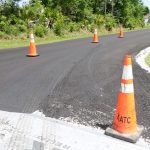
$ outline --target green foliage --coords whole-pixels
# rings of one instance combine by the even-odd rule
[[[68,26],[68,28],[69,32],[73,32],[81,30],[80,29],[80,24],[74,23],[75,22],[70,22]]]
[[[7,17],[2,15],[0,17],[0,21],[7,21]]]
[[[143,10],[144,8],[144,15],[146,15],[150,13],[150,11],[148,7],[146,6],[144,6]]]
[[[104,15],[96,14],[94,17],[94,23],[99,27],[103,26],[105,22],[105,20]]]
[[[39,37],[44,37],[47,33],[48,32],[46,28],[42,25],[39,25],[35,27],[35,35]]]
[[[149,11],[147,10],[145,13],[145,5],[144,7],[141,1],[142,0],[133,0],[135,1],[129,0],[125,0],[123,1],[119,0],[116,2],[115,9],[116,13],[115,14],[118,19],[120,23],[122,23],[125,27],[133,29],[134,28],[138,26],[143,26],[144,22],[143,20],[144,14],[145,14]]]
[[[109,31],[111,31],[113,28],[114,27],[116,26],[116,21],[113,15],[111,14],[107,14],[105,17],[105,28]]]
[[[150,66],[150,55],[149,53],[145,59],[145,63],[149,66]]]
[[[5,33],[5,30],[7,25],[8,24],[3,21],[1,21],[0,24],[0,31],[4,31]]]
[[[43,37],[47,34],[49,28],[54,31],[55,35],[62,36],[66,31],[73,32],[83,30],[87,30],[92,32],[95,27],[100,28],[106,27],[105,28],[110,31],[115,28],[117,24],[122,24],[127,28],[133,29],[136,27],[144,27],[144,21],[143,16],[149,13],[149,8],[146,6],[144,6],[141,0],[112,0],[114,1],[108,0],[107,1],[101,0],[30,0],[28,4],[20,8],[16,2],[20,0],[5,0],[0,3],[0,34],[1,34],[0,38],[4,36],[9,39],[9,36],[18,36],[25,33],[28,33],[30,29],[34,28],[36,36]]]
[[[18,24],[19,31],[22,32],[26,32],[27,30],[27,26],[25,25]]]
[[[17,26],[11,25],[7,26],[6,25],[5,32],[6,33],[9,35],[17,36],[19,33],[19,28],[18,30]]]
[[[5,35],[5,33],[1,31],[0,32],[0,38],[3,38]]]
[[[93,32],[96,27],[95,24],[89,24],[87,27],[88,31]]]
[[[64,33],[65,24],[62,22],[61,21],[57,21],[54,25],[54,33],[59,36],[62,36]]]

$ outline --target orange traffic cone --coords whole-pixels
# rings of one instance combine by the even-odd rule
[[[99,43],[99,41],[97,33],[97,29],[94,29],[94,31],[93,42],[91,43]]]
[[[36,48],[33,34],[32,32],[30,35],[30,41],[29,52],[27,56],[30,57],[34,57],[39,56],[36,51]]]
[[[127,55],[126,54],[124,61],[124,66],[122,78],[121,83],[121,87],[120,91],[118,95],[118,101],[116,109],[116,111],[112,128],[107,128],[105,132],[106,135],[112,136],[120,139],[123,140],[134,143],[137,141],[141,134],[143,129],[143,127],[136,124],[136,117],[135,104],[134,93],[133,78],[132,67],[132,63],[131,56]]]
[[[120,27],[120,33],[119,38],[123,38],[124,37],[123,30],[122,24]]]

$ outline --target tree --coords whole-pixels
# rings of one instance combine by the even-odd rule
[[[29,0],[29,4],[19,7],[18,2],[21,0],[1,0],[0,5],[0,14],[1,12],[0,21],[0,31],[4,31],[9,34],[8,30],[10,27],[15,30],[16,26],[18,26],[21,32],[26,31],[25,28],[32,22],[34,26],[38,26],[38,32],[42,28],[47,26],[47,22],[51,22],[53,27],[54,31],[61,35],[63,30],[74,31],[75,29],[84,28],[90,31],[96,26],[100,27],[104,27],[110,30],[114,27],[119,23],[123,24],[126,28],[134,28],[137,26],[143,26],[144,21],[143,17],[149,13],[149,8],[143,5],[142,0]]]
[[[144,15],[146,15],[150,13],[150,11],[148,7],[146,6],[144,6]]]

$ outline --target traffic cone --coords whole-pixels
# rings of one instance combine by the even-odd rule
[[[29,57],[34,57],[39,56],[37,53],[36,49],[35,42],[34,38],[33,33],[30,33],[30,40],[29,53],[26,55]]]
[[[120,29],[120,33],[119,38],[123,38],[124,37],[123,28],[121,24]]]
[[[99,41],[97,33],[97,29],[94,29],[94,31],[93,42],[91,43],[99,43]]]
[[[112,128],[107,128],[105,132],[105,134],[123,140],[133,143],[137,143],[136,142],[140,136],[143,130],[143,127],[136,124],[136,114],[135,107],[134,90],[133,81],[132,64],[131,55],[126,55],[124,59],[124,66],[121,83],[121,88],[119,93],[118,94],[118,100],[117,104],[116,111],[113,123]]]

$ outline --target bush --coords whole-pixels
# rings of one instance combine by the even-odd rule
[[[54,25],[54,33],[59,36],[62,36],[64,34],[64,30],[65,26],[63,22],[61,22],[57,21]]]
[[[5,32],[5,29],[7,25],[8,24],[3,21],[0,21],[0,30]]]
[[[94,22],[100,29],[101,25],[102,27],[105,22],[104,16],[99,14],[98,14],[94,16]]]
[[[19,23],[18,27],[20,32],[26,32],[27,31],[27,27],[24,25],[20,25]]]
[[[19,34],[19,30],[17,26],[12,25],[9,25],[5,26],[5,33],[9,35],[13,35],[16,36]]]
[[[69,33],[70,32],[79,31],[80,29],[80,25],[76,23],[71,22],[68,26]]]
[[[17,24],[24,25],[26,24],[24,20],[18,19],[17,22]]]
[[[10,34],[16,36],[19,34],[19,28],[17,26],[13,26],[13,25],[9,28],[11,28],[11,30]]]
[[[48,31],[48,30],[49,29],[44,26],[42,26],[43,28],[44,35],[47,35]]]
[[[136,21],[135,23],[134,19],[130,18],[132,19],[128,19],[130,20],[126,21],[124,25],[125,25],[125,27],[130,29],[131,30],[135,28],[136,26]]]
[[[91,9],[84,9],[84,19],[87,20],[88,20],[88,24],[92,24],[94,21],[94,16]]]
[[[47,30],[43,25],[39,25],[35,27],[35,35],[39,37],[43,37],[47,34]]]
[[[142,19],[138,18],[135,18],[131,17],[126,19],[124,24],[126,28],[129,28],[131,30],[135,28],[136,27],[143,27],[144,25],[144,23]]]
[[[0,38],[3,38],[5,35],[5,33],[0,31]]]
[[[93,32],[96,27],[95,24],[89,24],[87,27],[88,31]]]
[[[11,34],[11,27],[10,29],[9,25],[5,25],[5,27],[4,32],[9,35]]]
[[[3,22],[7,21],[7,17],[2,15],[0,17],[0,21],[5,21]]]
[[[107,14],[105,17],[105,26],[106,30],[111,31],[112,31],[113,27],[117,26],[116,25],[116,21],[113,15],[111,14]]]

